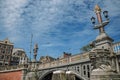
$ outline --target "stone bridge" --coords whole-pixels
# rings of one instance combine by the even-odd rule
[[[26,75],[28,80],[30,79],[31,75],[35,75],[35,73],[32,73],[35,71],[37,76],[38,76],[38,80],[51,80],[52,76],[55,71],[64,71],[65,73],[65,74],[70,71],[75,75],[76,79],[77,80],[89,80],[90,77],[91,65],[89,57],[89,53],[87,52],[83,54],[79,54],[75,55],[65,58],[60,59],[50,62],[46,63],[42,63],[42,64],[32,62],[31,67],[32,67],[34,68],[32,69],[37,68],[37,71],[33,70],[33,71],[30,72]]]
[[[0,76],[1,74],[0,80],[2,80],[2,78],[5,80],[16,80],[16,76],[21,77],[22,78],[18,80],[52,80],[52,76],[54,75],[54,72],[58,71],[62,71],[66,74],[70,72],[75,75],[76,80],[90,80],[91,68],[92,68],[91,63],[89,57],[89,52],[85,52],[87,53],[73,55],[69,57],[65,58],[57,59],[57,60],[45,63],[41,63],[35,62],[34,61],[26,66],[27,65],[20,66],[4,67],[0,68]],[[119,68],[120,70],[120,66],[118,65],[116,65],[116,67],[119,73],[120,73]],[[117,55],[117,58],[120,64],[120,55]],[[11,72],[14,76],[13,75],[11,79],[5,79],[6,78],[11,77]],[[71,77],[71,75],[68,76]]]
[[[74,80],[90,80],[91,70],[92,68],[91,63],[89,58],[89,54],[91,53],[88,52],[84,52],[86,53],[73,55],[72,56],[65,58],[57,59],[57,60],[45,63],[41,63],[41,64],[33,62],[32,61],[31,68],[33,67],[33,71],[30,72],[26,75],[27,79],[28,80],[30,80],[31,76],[32,75],[33,75],[37,76],[37,80],[52,80],[52,76],[54,75],[54,72],[59,71],[63,71],[66,75],[68,72],[72,72],[72,74],[74,74],[76,79]],[[119,67],[120,59],[120,55],[118,54],[116,58],[116,68],[117,72],[119,72],[120,74],[120,65]],[[69,76],[71,76],[70,74]],[[35,69],[37,70],[34,70]]]

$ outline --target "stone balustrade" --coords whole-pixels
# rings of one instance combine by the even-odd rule
[[[50,62],[44,63],[39,63],[38,65],[38,69],[43,69],[48,68],[61,66],[68,65],[81,62],[89,61],[89,53],[87,52],[88,53],[74,55],[69,57],[65,58],[58,59]],[[28,65],[22,65],[12,66],[8,66],[0,67],[0,71],[8,70],[12,70],[24,68],[28,68],[29,65],[32,65],[30,64]]]
[[[74,55],[69,57],[65,58],[58,59],[50,62],[44,63],[39,64],[38,68],[41,69],[43,69],[48,68],[61,66],[68,65],[81,62],[89,61],[89,52],[86,52],[88,53]]]

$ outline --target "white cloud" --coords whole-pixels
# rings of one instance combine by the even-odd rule
[[[3,7],[2,11],[3,11],[4,20],[5,24],[4,22],[6,28],[9,30],[11,28],[15,29],[13,28],[16,27],[16,25],[14,24],[19,23],[16,21],[19,21],[20,17],[20,13],[21,15],[22,11],[21,7],[25,4],[26,0],[15,0],[11,1],[5,0],[7,1],[4,1],[3,5],[2,3]]]
[[[108,10],[111,17],[114,16],[112,17],[119,15],[120,15],[120,8],[119,10],[120,4],[119,6],[120,2],[119,0],[105,0],[104,3],[104,8],[103,6],[104,10]]]
[[[92,24],[90,24],[90,18],[93,16],[95,16],[93,9],[95,4],[96,4],[100,5],[103,10],[108,10],[110,15],[110,16],[114,16],[114,17],[120,14],[119,7],[119,5],[120,1],[107,0],[103,1],[99,0],[89,0],[85,2],[85,0],[33,0],[13,0],[11,1],[7,0],[3,0],[1,5],[0,6],[2,6],[0,11],[2,11],[0,17],[4,18],[0,20],[4,26],[2,26],[6,29],[6,33],[8,37],[9,36],[13,42],[19,42],[23,44],[25,44],[24,42],[30,41],[30,36],[32,32],[34,36],[34,37],[33,41],[42,44],[41,46],[48,47],[63,46],[71,46],[81,42],[75,42],[76,40],[85,41],[84,43],[87,43],[88,40],[84,37],[87,36],[92,36],[96,35],[94,33],[95,31],[90,30]],[[72,29],[72,25],[65,27],[60,24],[73,23],[75,22],[81,24],[79,30],[79,31],[76,29],[70,30],[66,30],[66,32],[64,32],[64,29]],[[51,44],[43,44],[46,42],[51,42]],[[89,40],[93,38],[90,37],[90,38],[88,37]],[[64,40],[69,40],[68,42]],[[54,34],[50,34],[53,32]],[[84,40],[85,38],[86,40],[86,41]]]
[[[22,20],[21,15],[22,11],[23,13],[22,7],[26,4],[27,0],[11,0],[13,1],[6,0],[2,0],[1,2],[1,6],[0,11],[2,12],[0,16],[2,16],[2,17],[1,21],[4,22],[0,24],[3,24],[3,28],[4,27],[7,34],[6,38],[7,37],[10,37],[12,39],[10,40],[17,41],[19,40],[19,36],[21,35],[16,35],[16,32],[19,31],[20,31],[19,28],[19,26]]]

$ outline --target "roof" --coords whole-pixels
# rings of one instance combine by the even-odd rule
[[[0,41],[0,43],[4,44],[13,45],[13,42],[12,44],[8,38],[7,38],[2,41]]]
[[[24,51],[24,49],[20,48],[13,48],[13,52],[11,53],[15,53],[17,51]]]

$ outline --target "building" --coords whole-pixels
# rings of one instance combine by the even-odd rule
[[[14,48],[12,53],[11,64],[12,65],[16,65],[27,64],[28,62],[28,58],[24,50],[19,48]]]
[[[62,58],[66,58],[71,56],[71,53],[63,52],[62,57],[61,55],[60,60]]]
[[[120,42],[117,42],[113,44],[113,51],[118,54],[120,54]]]
[[[45,63],[50,62],[55,60],[56,59],[50,56],[41,56],[40,60],[39,61],[43,63]]]
[[[10,42],[8,38],[2,41],[0,41],[0,66],[10,65],[11,63],[10,64],[11,60],[12,50],[13,50],[14,44]]]

